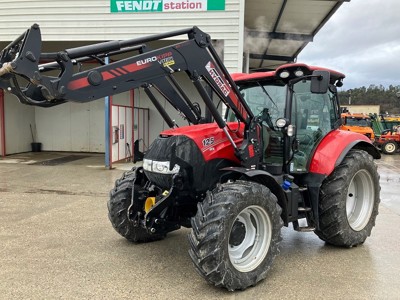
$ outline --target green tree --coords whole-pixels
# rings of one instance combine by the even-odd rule
[[[372,84],[367,87],[364,86],[357,88],[341,91],[339,93],[340,102],[342,106],[350,105],[380,105],[380,113],[400,114],[400,86],[396,86],[390,85],[389,87],[385,87],[382,85],[376,85]]]

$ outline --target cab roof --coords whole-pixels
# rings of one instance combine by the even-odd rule
[[[261,79],[274,79],[277,73],[285,69],[292,70],[302,69],[306,75],[311,75],[313,71],[318,70],[329,71],[331,76],[331,82],[332,84],[338,80],[341,80],[345,78],[344,74],[334,70],[322,67],[314,66],[310,66],[305,64],[299,63],[295,63],[291,64],[285,64],[279,67],[275,71],[261,72],[257,72],[248,74],[246,73],[234,73],[230,75],[236,83],[248,81],[253,81],[251,80],[257,81]]]

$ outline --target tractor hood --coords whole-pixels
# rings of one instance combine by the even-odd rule
[[[160,137],[163,138],[173,136],[185,136],[194,142],[203,155],[206,161],[218,158],[223,158],[237,161],[237,159],[227,137],[221,128],[220,129],[216,123],[207,123],[198,125],[188,126],[166,130],[160,133]],[[244,123],[230,122],[227,126],[234,141],[238,146],[243,141]]]
[[[238,159],[235,155],[234,149],[223,130],[218,127],[215,123],[194,125],[163,131],[153,143],[144,156],[143,167],[147,177],[159,186],[166,189],[171,186],[171,180],[174,174],[181,173],[186,178],[185,182],[189,184],[188,189],[200,191],[207,190],[208,186],[213,186],[223,172],[222,169],[228,166],[241,165]],[[241,126],[237,123],[228,123],[230,133],[236,144],[240,144],[243,140],[242,135],[244,125]]]

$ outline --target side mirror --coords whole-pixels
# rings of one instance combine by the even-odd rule
[[[325,94],[328,90],[328,88],[330,80],[330,72],[328,71],[317,70],[313,72],[311,80],[311,93],[321,94]]]

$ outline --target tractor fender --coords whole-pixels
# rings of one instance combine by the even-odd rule
[[[381,158],[381,155],[377,148],[373,145],[370,139],[364,135],[349,131],[335,130],[330,132],[325,136],[317,147],[310,162],[310,172],[327,176],[331,174],[336,166],[337,166],[341,163],[348,152],[352,149],[356,149],[363,150],[369,153],[373,158],[377,159]]]
[[[282,209],[282,214],[285,225],[287,226],[287,220],[288,208],[287,199],[285,194],[280,184],[274,176],[268,172],[261,170],[250,169],[241,167],[228,167],[220,170],[229,172],[221,178],[221,182],[225,181],[228,179],[238,179],[244,176],[250,181],[256,182],[261,184],[269,188],[272,193],[277,197],[278,203]]]

